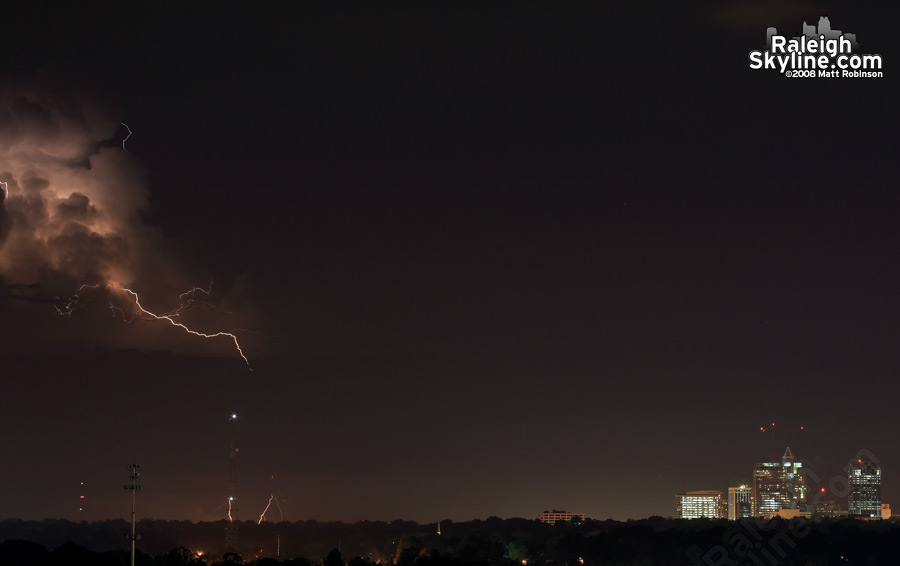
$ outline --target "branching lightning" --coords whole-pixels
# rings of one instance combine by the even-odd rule
[[[143,223],[141,213],[148,201],[147,187],[135,159],[124,155],[134,131],[122,120],[118,127],[108,113],[98,112],[93,92],[82,92],[69,86],[15,81],[0,91],[0,113],[4,118],[0,159],[0,204],[3,226],[0,235],[0,270],[3,278],[2,290],[15,299],[51,304],[59,315],[68,317],[103,292],[113,314],[125,321],[142,320],[164,321],[198,338],[230,339],[244,363],[253,371],[237,337],[241,331],[229,326],[202,326],[187,312],[200,308],[231,315],[213,303],[212,286],[193,288],[181,294],[178,307],[168,313],[169,305],[156,312],[144,307],[137,291],[126,287],[156,266],[157,277],[177,282],[181,276],[169,264],[166,250],[156,249],[156,229]],[[65,281],[69,290],[86,283],[73,292],[55,290]],[[123,133],[120,153],[111,142]]]
[[[285,520],[284,519],[283,511],[282,510],[278,498],[275,498],[275,500],[276,506],[279,512],[280,518],[281,521]]]
[[[273,501],[274,501],[278,510],[280,518],[280,521],[284,522],[284,516],[279,499],[276,495],[277,491],[274,486],[275,482],[275,476],[273,473],[271,476],[272,483],[270,495],[266,506],[260,516],[257,524],[261,524],[266,519],[266,515],[271,507]]]
[[[197,287],[180,295],[181,303],[177,309],[168,313],[157,314],[144,308],[137,292],[115,283],[106,284],[83,284],[69,297],[55,297],[54,306],[60,315],[69,317],[77,308],[83,304],[83,300],[80,294],[84,289],[95,289],[103,287],[111,291],[118,291],[123,292],[130,296],[137,311],[130,317],[123,308],[110,301],[109,308],[116,315],[121,316],[124,322],[130,322],[138,318],[143,318],[167,322],[189,334],[206,339],[221,338],[229,338],[233,343],[237,352],[252,373],[252,367],[241,346],[236,335],[232,332],[221,331],[213,333],[207,333],[192,329],[185,324],[174,319],[197,302],[187,297],[196,292],[200,292],[210,295],[211,289]],[[209,307],[214,308],[211,304],[203,302]]]
[[[130,138],[133,133],[130,129],[128,125],[123,122],[120,124],[125,127],[128,132],[128,135],[123,139],[122,144],[122,149],[125,150],[125,142]]]
[[[123,287],[118,287],[133,297],[135,306],[139,309],[139,311],[153,319],[167,322],[174,326],[178,327],[188,333],[199,337],[206,338],[228,337],[232,340],[238,353],[245,363],[250,371],[253,371],[248,359],[245,355],[235,334],[228,332],[218,332],[210,334],[201,332],[194,330],[183,324],[174,320],[173,316],[169,315],[159,315],[145,309],[141,304],[138,294],[130,289]]]
[[[76,308],[82,304],[82,300],[79,293],[85,289],[95,289],[99,287],[99,284],[82,284],[71,296],[64,298],[56,297],[57,301],[54,305],[58,313],[62,316],[70,317]]]
[[[212,280],[207,288],[195,287],[179,295],[179,307],[165,314],[165,316],[175,317],[179,316],[184,312],[192,309],[195,305],[199,305],[213,311],[222,312],[226,314],[232,314],[231,312],[214,305],[211,302],[197,299],[194,295],[201,294],[210,297],[212,292],[213,281]],[[235,329],[243,331],[248,331],[244,329]]]

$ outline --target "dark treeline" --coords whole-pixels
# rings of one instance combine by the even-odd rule
[[[813,522],[804,519],[763,521],[672,520],[657,517],[639,521],[587,521],[546,525],[535,520],[493,518],[464,522],[442,521],[440,536],[436,524],[423,525],[409,521],[342,523],[311,522],[267,523],[242,522],[238,526],[236,548],[224,549],[225,521],[200,523],[147,520],[139,522],[137,566],[229,566],[237,564],[264,566],[370,566],[374,564],[393,564],[397,566],[612,566],[697,564],[705,566],[770,565],[790,566],[871,565],[900,564],[900,524],[893,521],[861,522],[852,520]],[[129,543],[122,536],[131,530],[126,521],[81,522],[4,520],[0,522],[0,564],[14,566],[89,564],[101,566],[130,564]]]

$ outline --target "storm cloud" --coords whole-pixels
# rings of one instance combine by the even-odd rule
[[[114,104],[81,88],[64,87],[47,80],[6,82],[0,96],[0,180],[7,183],[0,224],[0,275],[7,284],[39,284],[45,286],[107,283],[132,284],[136,277],[134,268],[149,230],[140,220],[140,210],[147,205],[146,172],[136,158],[111,141],[120,132],[121,120]]]

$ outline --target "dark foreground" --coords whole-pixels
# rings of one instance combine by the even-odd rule
[[[493,518],[458,523],[442,521],[440,535],[435,524],[424,525],[408,521],[339,523],[309,521],[256,524],[248,521],[237,524],[236,547],[224,548],[225,522],[140,521],[136,566],[216,565],[221,564],[363,566],[374,564],[395,564],[399,566],[541,566],[699,565],[706,566],[831,566],[900,564],[900,523],[892,521],[864,522],[848,520],[825,522],[802,520],[749,521],[670,520],[659,518],[624,522],[587,520],[580,523],[545,525],[535,520]],[[0,563],[4,566],[27,565],[126,565],[130,563],[129,542],[122,537],[131,531],[124,521],[77,523],[56,520],[22,521],[0,520]]]

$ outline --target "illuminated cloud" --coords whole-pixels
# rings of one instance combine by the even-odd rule
[[[115,281],[128,284],[135,280],[134,266],[141,251],[141,236],[149,230],[141,224],[138,214],[147,201],[145,171],[133,156],[109,142],[118,132],[120,124],[115,107],[96,95],[77,88],[64,88],[49,81],[5,81],[0,95],[0,179],[8,183],[8,193],[3,200],[0,230],[0,276],[9,284],[38,284],[52,288],[61,285]]]
[[[122,321],[141,319],[157,323],[102,338],[104,344],[173,349],[172,326],[178,331],[176,339],[185,339],[181,331],[217,344],[232,345],[246,362],[236,335],[221,329],[234,322],[232,315],[192,298],[188,302],[174,290],[191,287],[172,255],[167,253],[158,232],[142,222],[140,213],[147,205],[147,172],[134,155],[122,148],[122,121],[115,104],[93,92],[47,80],[18,81],[6,79],[0,95],[0,180],[8,184],[0,194],[0,280],[10,296],[27,301],[53,304],[61,314],[71,314],[88,295],[107,298],[111,311]],[[195,309],[196,305],[207,305],[210,309]],[[146,308],[141,303],[161,306]]]

